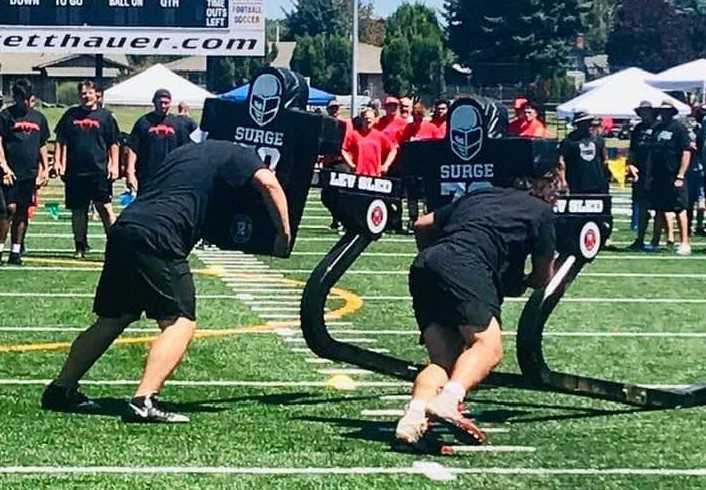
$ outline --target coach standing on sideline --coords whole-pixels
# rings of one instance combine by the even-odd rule
[[[178,147],[190,142],[188,129],[185,121],[177,116],[169,114],[172,100],[170,92],[165,89],[158,89],[153,96],[154,110],[142,116],[135,122],[128,142],[129,152],[126,174],[127,185],[132,190],[137,190],[138,186],[144,188],[149,181],[159,168],[168,154]]]
[[[72,211],[72,226],[77,258],[84,258],[87,248],[88,207],[93,202],[106,231],[116,219],[111,205],[112,197],[112,182],[119,177],[119,148],[117,142],[119,131],[117,124],[111,113],[99,107],[96,92],[96,84],[90,81],[83,81],[78,84],[79,101],[80,105],[66,110],[56,127],[57,143],[57,167],[59,175],[65,180],[66,207]]]
[[[97,404],[78,391],[78,382],[129,324],[139,319],[142,313],[155,320],[162,332],[152,345],[141,381],[128,407],[125,421],[177,423],[190,421],[186,416],[167,412],[159,405],[157,396],[165,381],[181,362],[196,328],[196,296],[187,257],[199,239],[211,240],[232,222],[236,207],[250,188],[256,189],[261,195],[277,234],[273,246],[273,255],[283,257],[287,255],[291,238],[286,197],[277,179],[253,150],[230,142],[210,140],[198,145],[187,145],[172,152],[150,185],[121,215],[108,234],[105,265],[97,288],[94,307],[99,320],[75,340],[60,374],[46,389],[42,399],[42,408],[60,411],[89,411],[97,409]]]
[[[572,122],[574,129],[561,144],[560,148],[559,169],[559,176],[562,187],[575,194],[605,194],[609,193],[608,176],[608,171],[606,167],[607,155],[603,139],[590,131],[595,117],[583,112],[579,112],[574,115]]]
[[[21,265],[21,250],[28,224],[28,212],[36,187],[43,185],[48,181],[48,156],[46,146],[49,135],[48,123],[45,116],[31,107],[32,87],[27,79],[19,79],[12,88],[15,104],[0,112],[0,171],[3,175],[3,191],[5,196],[7,216],[0,216],[0,264],[6,238],[12,221],[11,248],[8,264]]]

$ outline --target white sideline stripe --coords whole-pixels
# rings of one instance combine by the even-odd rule
[[[265,307],[251,306],[252,311],[279,311],[284,312],[288,311],[293,312],[297,312],[301,309],[298,307],[275,307],[269,306]]]
[[[285,314],[258,314],[259,317],[265,319],[284,319],[282,320],[290,319],[294,320],[299,318],[299,315]]]
[[[702,279],[706,278],[706,274],[682,273],[596,273],[582,272],[579,277],[605,277],[628,278],[693,278]],[[346,275],[399,275],[408,276],[409,270],[359,270],[353,269],[345,272]],[[307,269],[278,269],[277,272],[293,274],[309,274],[311,271]]]
[[[372,409],[368,410],[362,410],[360,415],[367,417],[384,417],[389,416],[400,417],[404,414],[404,410],[400,409]]]
[[[77,298],[79,299],[84,298],[94,298],[95,294],[75,293],[26,293],[4,292],[0,292],[0,297],[25,297],[48,298],[66,299]],[[242,299],[235,295],[197,295],[196,299],[229,299],[238,300]]]
[[[407,401],[412,399],[411,395],[407,394],[401,394],[399,395],[386,395],[380,396],[381,401],[382,400],[399,401]]]
[[[22,474],[26,475],[49,474],[97,475],[108,474],[131,475],[135,474],[150,475],[176,474],[181,475],[197,474],[212,475],[291,476],[295,475],[310,476],[354,476],[387,475],[423,476],[437,480],[448,480],[460,476],[480,475],[509,476],[537,476],[636,477],[706,477],[706,468],[539,468],[517,467],[445,467],[438,463],[424,462],[416,462],[410,467],[272,467],[188,466],[10,466],[0,467],[0,474]]]
[[[640,255],[633,255],[609,254],[606,253],[598,255],[597,260],[605,259],[606,260],[696,260],[706,260],[706,256],[667,256],[650,254]],[[398,257],[413,258],[417,256],[417,253],[371,252],[365,252],[361,257]],[[329,252],[327,251],[316,252],[306,251],[308,252],[297,251],[293,252],[291,256],[318,256],[323,257]],[[324,241],[319,239],[298,238],[297,241]],[[382,239],[382,243],[394,242],[394,239]]]
[[[482,431],[486,433],[510,433],[510,429],[505,428],[487,427],[481,427]],[[436,425],[429,428],[430,432],[445,433],[449,433],[449,430],[442,426]],[[379,427],[377,430],[380,432],[386,432],[393,433],[396,429],[392,427]],[[470,446],[473,447],[495,448],[502,447],[523,447],[521,446],[495,446],[488,445],[484,446]],[[468,446],[454,446],[454,448],[464,447]],[[503,452],[502,448],[499,452]]]
[[[295,306],[301,303],[298,301],[269,301],[247,300],[243,300],[247,305],[260,306],[268,305],[277,306]]]
[[[609,337],[640,338],[706,338],[706,332],[604,332],[591,332],[579,331],[575,332],[567,331],[544,331],[542,335],[545,337]],[[340,329],[330,329],[329,334],[360,334],[358,335],[401,336],[408,335],[419,336],[419,330],[374,330]],[[504,330],[501,335],[511,337],[516,336],[517,332]]]
[[[706,299],[681,299],[677,298],[673,299],[663,298],[564,298],[560,301],[567,303],[622,303],[626,304],[639,303],[659,303],[672,304],[676,303],[687,304],[706,304]],[[410,301],[412,296],[364,296],[360,297],[365,301]],[[505,298],[505,302],[522,303],[526,302],[528,298]]]
[[[373,374],[373,372],[368,370],[363,369],[351,368],[329,368],[325,369],[320,369],[316,371],[321,374],[332,375],[362,375]]]
[[[25,265],[21,266],[12,266],[6,265],[0,268],[0,273],[4,272],[13,271],[49,272],[90,272],[101,272],[103,267],[85,267],[63,266],[29,266]]]
[[[312,353],[312,351],[308,348],[302,348],[294,347],[296,348],[291,348],[292,353],[293,352],[302,353]]]
[[[73,238],[73,234],[69,233],[34,233],[28,232],[27,238]],[[105,234],[92,234],[94,235],[89,234],[86,238],[93,239],[104,239],[106,238]]]
[[[166,385],[186,387],[252,387],[256,388],[263,387],[279,388],[298,387],[330,387],[329,383],[325,381],[256,381],[234,380],[206,380],[202,381],[172,380],[167,380]],[[402,381],[373,381],[361,382],[356,381],[356,386],[367,387],[395,388],[411,386],[411,383]],[[44,386],[52,381],[49,379],[0,379],[0,385],[19,386],[35,385]],[[81,385],[124,386],[132,386],[138,384],[139,380],[82,380]]]
[[[310,364],[331,364],[334,362],[328,359],[316,358],[305,358],[304,361]]]
[[[31,220],[28,225],[43,226],[64,226],[71,227],[71,220],[61,221],[62,220],[54,221],[37,221]],[[90,222],[89,220],[88,227],[94,226],[99,227],[97,226],[103,227],[102,223],[98,222]]]

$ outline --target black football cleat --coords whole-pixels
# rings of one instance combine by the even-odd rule
[[[52,382],[45,389],[41,401],[41,406],[43,409],[61,412],[67,412],[88,413],[100,410],[100,405],[80,392],[77,385],[71,388],[62,387]]]
[[[11,253],[9,256],[7,264],[9,265],[20,266],[22,265],[22,261],[21,256],[19,253]]]

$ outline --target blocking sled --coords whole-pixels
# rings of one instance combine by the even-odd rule
[[[404,199],[423,198],[429,210],[433,210],[462,194],[490,184],[507,185],[515,177],[535,174],[545,165],[553,165],[557,157],[557,141],[505,137],[487,101],[463,98],[451,106],[447,136],[444,140],[415,142],[403,145],[401,159],[404,171],[401,179],[365,177],[323,169],[317,179],[322,191],[336,194],[332,212],[345,226],[346,232],[314,269],[306,285],[301,302],[301,326],[308,346],[319,356],[409,381],[413,380],[423,366],[334,339],[330,334],[324,318],[324,306],[329,292],[372,242],[381,239],[385,230],[401,229]],[[706,403],[706,385],[695,385],[682,389],[662,389],[554,371],[548,364],[543,353],[543,335],[548,319],[584,266],[594,260],[609,238],[612,229],[611,198],[607,195],[568,195],[559,199],[555,206],[557,239],[556,273],[548,287],[533,292],[523,309],[517,330],[516,353],[521,373],[492,373],[484,384],[557,392],[613,401],[647,408],[673,408],[700,405]]]

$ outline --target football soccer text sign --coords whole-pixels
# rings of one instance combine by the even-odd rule
[[[113,53],[148,54],[187,54],[247,56],[263,56],[265,49],[265,22],[263,0],[0,0],[0,52],[58,52],[108,54]]]

